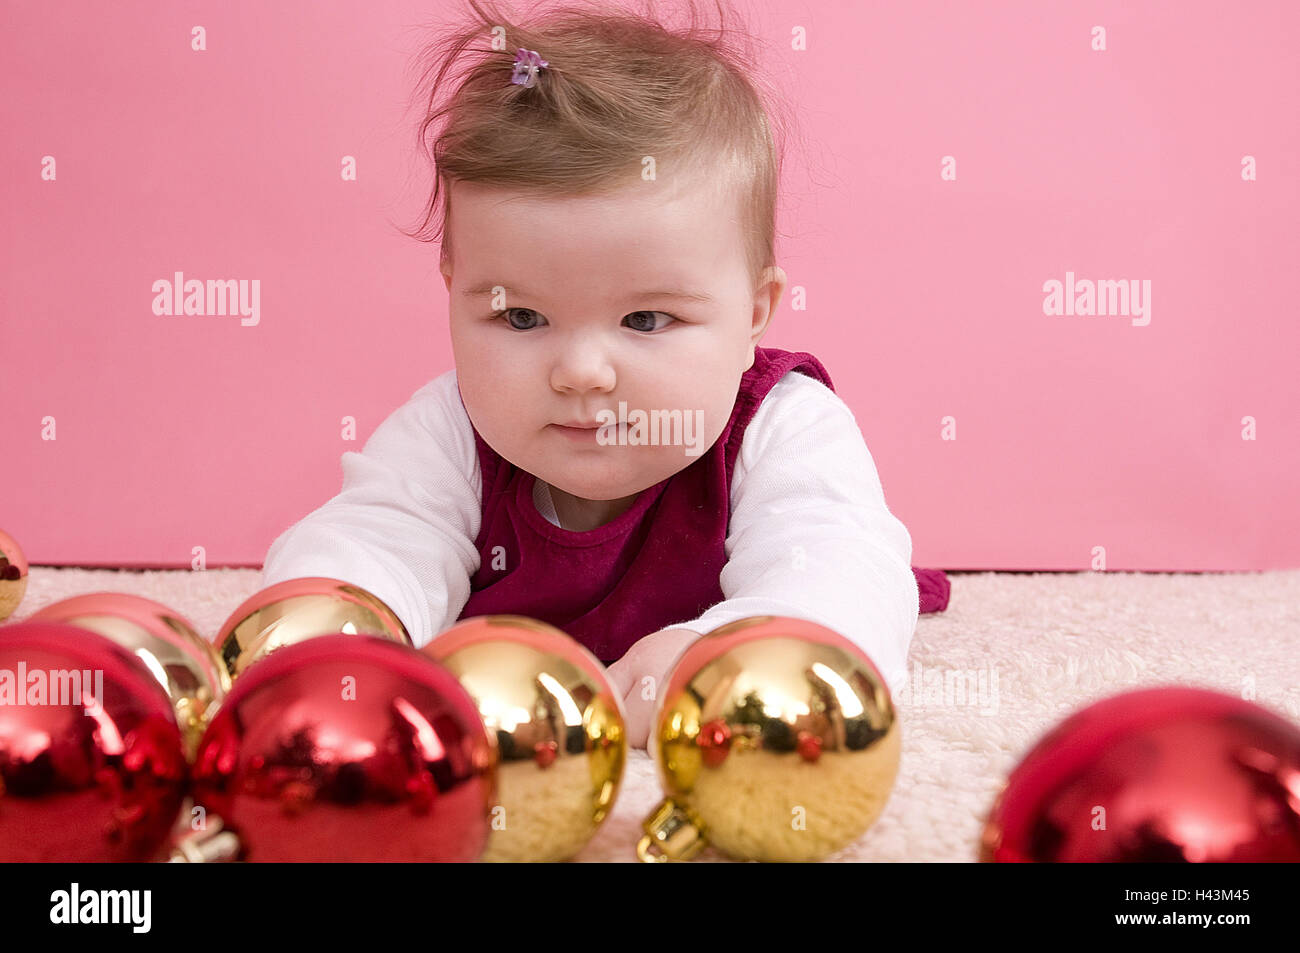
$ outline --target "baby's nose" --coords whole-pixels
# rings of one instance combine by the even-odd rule
[[[613,364],[599,348],[588,346],[569,348],[556,361],[551,373],[552,385],[558,390],[579,392],[591,390],[608,391],[615,384],[616,376]]]

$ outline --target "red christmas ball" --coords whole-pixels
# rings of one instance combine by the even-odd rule
[[[486,844],[495,789],[495,748],[471,697],[445,668],[411,648],[376,636],[329,634],[280,648],[243,672],[206,730],[195,758],[193,791],[196,804],[219,818],[241,841],[240,859],[256,862],[466,862],[476,860]]]
[[[132,862],[158,859],[184,798],[187,770],[180,733],[168,697],[150,672],[133,655],[96,633],[65,623],[30,621],[0,627],[0,862]]]
[[[1105,699],[1071,716],[1039,741],[1010,775],[989,816],[982,838],[980,860],[999,862],[1300,862],[1300,728],[1255,704],[1217,692],[1185,687],[1166,687],[1131,692]]]

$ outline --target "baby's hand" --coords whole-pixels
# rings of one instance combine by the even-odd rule
[[[622,657],[607,668],[607,674],[614,688],[622,698],[627,719],[627,736],[629,747],[645,748],[659,697],[666,688],[671,671],[681,654],[700,637],[699,633],[681,628],[666,628],[641,638]]]

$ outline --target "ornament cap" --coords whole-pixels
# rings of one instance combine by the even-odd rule
[[[207,829],[176,840],[168,860],[171,863],[201,863],[230,862],[236,860],[241,850],[241,842],[236,834],[224,829],[219,819],[214,817],[212,825]]]
[[[651,863],[673,862],[690,860],[702,851],[707,844],[700,821],[689,812],[670,798],[665,798],[643,822],[642,827],[645,833],[637,845],[637,855],[642,862]]]

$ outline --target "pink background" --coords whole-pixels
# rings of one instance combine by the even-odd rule
[[[842,3],[771,1],[738,4],[771,46],[767,65],[796,114],[803,140],[791,142],[778,246],[782,266],[807,296],[807,311],[792,311],[789,292],[763,344],[818,354],[857,417],[882,478],[888,503],[912,531],[915,565],[952,569],[1088,569],[1099,546],[1110,570],[1270,569],[1300,566],[1297,280],[1300,164],[1300,7],[1292,3]],[[258,566],[275,535],[340,490],[340,460],[420,386],[452,366],[436,247],[402,237],[394,225],[415,225],[430,175],[413,150],[417,110],[404,111],[423,24],[451,3],[83,2],[5,4],[0,43],[0,206],[4,219],[0,306],[0,520],[35,564],[186,567],[202,545],[208,566]],[[245,328],[236,316],[154,316],[152,283],[179,271],[196,279],[260,279],[261,323]],[[1045,316],[1043,282],[1076,278],[1150,280],[1151,324],[1138,328],[1128,316]],[[190,50],[192,26],[207,28],[207,51]],[[357,441],[341,440],[341,419],[357,418]],[[356,157],[358,180],[340,178],[343,156]],[[941,158],[956,158],[957,180],[940,179]],[[1106,27],[1107,50],[1091,49],[1093,25]],[[1242,181],[1245,155],[1256,157],[1258,181]],[[807,51],[790,49],[793,28],[807,29]],[[41,179],[43,156],[57,161],[57,181]],[[57,419],[57,441],[41,439],[44,417]],[[1242,440],[1243,417],[1256,419],[1257,440]],[[957,440],[943,440],[944,417],[955,419]]]

